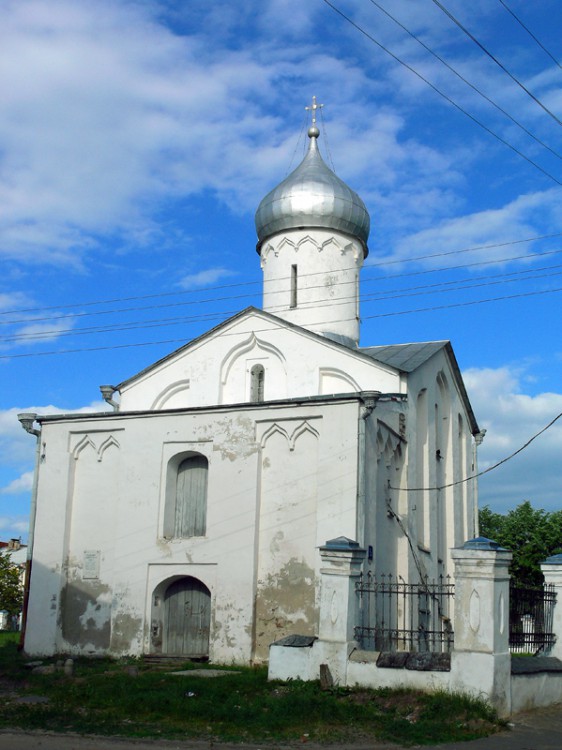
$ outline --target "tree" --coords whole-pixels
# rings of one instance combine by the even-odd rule
[[[541,585],[543,581],[540,565],[547,557],[562,552],[562,511],[548,512],[541,509],[534,509],[529,501],[525,501],[516,508],[504,515],[492,512],[488,506],[481,509],[479,515],[481,535],[495,541],[513,553],[513,559],[510,568],[511,575],[517,582],[528,585]]]
[[[10,616],[18,615],[21,611],[23,603],[23,589],[20,576],[20,568],[12,562],[10,555],[6,552],[0,550],[0,610],[6,610]]]

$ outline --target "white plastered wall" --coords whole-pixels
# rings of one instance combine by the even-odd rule
[[[37,520],[26,648],[29,654],[88,653],[138,654],[151,651],[152,592],[164,581],[185,575],[200,579],[212,593],[211,659],[246,664],[252,659],[255,635],[254,604],[260,566],[276,585],[275,557],[269,544],[279,533],[295,545],[290,558],[313,560],[318,545],[339,534],[356,534],[356,470],[357,400],[353,401],[255,408],[223,409],[168,414],[110,415],[44,422],[42,435],[46,451],[39,478]],[[167,463],[174,455],[188,451],[202,452],[209,460],[207,531],[205,537],[169,540],[163,538],[163,511]],[[271,524],[264,543],[260,543],[260,510],[279,489],[270,482],[269,498],[262,492],[262,479],[267,469],[261,441],[266,431],[288,426],[298,473],[287,492],[294,493],[293,506]],[[307,513],[315,519],[311,533],[300,542],[296,533],[302,488]],[[317,441],[317,460],[309,462],[300,451]],[[107,445],[100,462],[95,451],[103,443]],[[88,455],[88,461],[81,479],[79,463]],[[83,632],[68,625],[79,621]]]
[[[334,393],[348,393],[363,390],[378,390],[384,392],[398,392],[402,386],[398,373],[393,369],[307,332],[293,329],[257,311],[251,311],[226,325],[219,331],[174,354],[125,384],[121,393],[121,411],[170,409],[241,403],[250,401],[250,372],[253,365],[262,364],[265,370],[265,400],[306,397]]]

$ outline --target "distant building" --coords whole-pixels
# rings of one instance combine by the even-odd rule
[[[368,552],[364,568],[413,580],[451,572],[449,549],[476,535],[476,482],[458,482],[472,473],[478,429],[451,345],[446,341],[359,347],[359,273],[368,252],[369,216],[363,201],[324,164],[317,146],[319,133],[313,119],[308,154],[294,172],[262,200],[256,215],[259,257],[263,271],[263,310],[248,308],[105,393],[110,404],[114,393],[121,394],[115,410],[94,414],[39,416],[43,457],[39,467],[33,564],[25,650],[31,654],[73,653],[186,655],[239,664],[267,659],[269,643],[289,634],[315,634],[318,629],[320,565],[319,546],[341,535],[357,540]]]
[[[19,568],[21,585],[23,591],[27,556],[27,546],[21,543],[21,539],[17,538],[13,538],[8,541],[0,541],[0,552],[8,554],[12,563]],[[10,617],[9,613],[0,609],[0,630],[13,630],[19,628],[20,619],[20,615]]]

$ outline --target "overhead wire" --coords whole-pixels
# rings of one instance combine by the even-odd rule
[[[509,461],[526,449],[541,435],[553,426],[562,416],[562,412],[556,416],[545,426],[536,433],[530,438],[520,447],[509,455],[498,461],[491,466],[473,475],[442,485],[430,487],[400,487],[395,487],[389,484],[389,488],[398,491],[405,492],[438,491],[460,485],[481,477],[495,470]]]
[[[533,297],[562,292],[562,287],[530,292],[524,292],[515,294],[435,306],[361,316],[361,320],[367,320],[412,314],[432,312],[509,300]],[[172,343],[187,344],[185,337],[178,339],[171,339],[120,345],[112,345],[90,348],[83,348],[67,350],[55,350],[47,352],[32,352],[0,355],[0,359],[6,359],[74,353],[107,350],[143,346],[158,345]],[[206,321],[213,319],[224,321],[224,315],[232,314],[239,311],[222,312],[214,315],[210,314]],[[262,328],[255,328],[252,332],[257,333],[275,330],[273,326]],[[330,321],[333,323],[346,322],[352,318],[343,318]],[[239,335],[239,332],[223,332],[221,336]],[[311,324],[302,323],[301,328]],[[190,322],[187,318],[184,322]]]
[[[431,294],[448,293],[509,283],[518,283],[562,275],[562,264],[550,266],[478,277],[467,283],[456,281],[447,281],[413,287],[397,288],[360,296],[361,302],[387,301]],[[0,337],[0,341],[6,342],[21,341],[32,341],[64,336],[114,332],[159,326],[173,325],[185,322],[202,321],[215,318],[216,313],[209,313],[196,316],[133,321],[79,328],[45,330],[15,334]],[[299,307],[308,311],[325,307],[325,300],[310,302],[303,302]],[[352,294],[343,298],[339,297],[330,303],[332,308],[348,304],[356,295]],[[275,314],[286,309],[285,305],[273,305],[267,310]],[[341,282],[339,286],[350,284],[355,285],[355,281]],[[548,273],[537,273],[540,271],[548,271]],[[231,314],[237,311],[227,311]]]
[[[246,299],[248,295],[243,294],[192,300],[185,300],[160,304],[117,308],[87,312],[76,312],[40,317],[17,319],[0,320],[0,326],[26,325],[37,323],[67,320],[128,312],[135,312],[176,307],[182,307],[235,300]],[[562,253],[561,248],[540,253],[528,254],[506,258],[486,261],[475,261],[471,263],[407,272],[403,272],[382,276],[363,276],[361,282],[363,286],[370,283],[408,277],[424,276],[442,272],[494,265],[521,260],[533,260],[539,257],[543,257]],[[301,280],[315,276],[324,276],[326,272],[315,272],[310,274],[302,274]],[[307,290],[323,288],[324,284],[323,279],[321,284],[315,285],[307,284]],[[354,285],[356,280],[352,279],[348,281],[339,282],[335,286]],[[277,281],[290,283],[290,277],[279,277]],[[278,289],[275,294],[289,293],[289,285],[287,289]],[[532,273],[541,269],[524,269],[520,272]],[[502,274],[489,274],[488,279]],[[343,270],[357,270],[355,266]],[[368,299],[369,295],[363,295],[361,299]],[[451,283],[461,283],[457,280]],[[283,305],[278,309],[284,309]]]
[[[381,313],[374,315],[362,316],[363,320],[396,316],[410,314],[416,314],[424,312],[434,312],[442,310],[472,306],[494,302],[525,298],[562,292],[562,287],[531,292],[524,292],[511,295],[455,303],[403,311],[395,311],[387,313]]]
[[[459,28],[497,65],[540,107],[558,124],[562,126],[562,121],[535,95],[497,58],[452,14],[439,0],[432,0],[433,3],[445,13],[450,20]]]
[[[209,286],[202,289],[179,290],[141,295],[132,295],[124,297],[116,297],[97,300],[89,300],[59,305],[8,309],[0,311],[0,317],[23,313],[90,307],[98,305],[163,298],[196,294],[235,288],[255,286],[261,286],[262,280],[257,280]],[[484,250],[500,248],[555,238],[562,237],[562,232],[502,242],[473,246],[460,249],[404,258],[364,263],[364,270],[395,265],[401,265],[439,258],[448,257]],[[561,252],[560,250],[553,250],[504,258],[446,267],[409,272],[401,272],[400,274],[371,277],[363,275],[362,283],[369,282],[373,280],[410,276],[469,267],[476,265],[490,265],[525,259],[532,260],[536,258]],[[25,323],[51,319],[50,315],[48,318],[28,318],[21,321],[11,320],[7,323]],[[303,275],[308,277],[316,275],[323,275],[323,271]],[[219,301],[221,297],[209,298],[209,301]],[[244,294],[239,297],[228,297],[224,299],[232,299],[241,298]],[[119,308],[112,311],[119,312]],[[0,325],[4,324],[0,318]],[[288,282],[290,277],[285,277]],[[98,314],[94,311],[92,315]],[[153,309],[149,307],[144,309]]]
[[[550,58],[560,69],[562,66],[556,58],[537,37],[528,27],[514,11],[502,0],[498,0],[505,9],[521,26],[536,43]]]
[[[112,333],[158,327],[165,327],[196,322],[202,322],[219,319],[226,314],[230,315],[235,314],[236,309],[219,313],[210,313],[193,316],[186,316],[132,321],[108,324],[104,326],[93,326],[78,328],[72,327],[15,334],[1,337],[0,342],[36,342],[69,336],[90,335],[102,333]],[[418,291],[396,290],[394,295],[388,292],[383,295],[368,295],[361,299],[363,303],[384,302],[432,294],[443,294],[502,284],[533,280],[562,275],[562,270],[555,273],[544,274],[527,278],[505,279],[475,284],[453,286],[443,289],[432,288],[440,285],[431,285],[431,289],[418,288]],[[325,302],[303,303],[300,307],[308,312],[325,307]],[[331,308],[347,305],[352,296],[330,303]],[[267,311],[273,314],[283,312],[285,306],[274,306]],[[442,282],[447,285],[454,282]],[[477,304],[481,300],[477,300],[472,303]]]
[[[446,101],[467,117],[482,129],[513,152],[522,158],[555,183],[562,187],[562,181],[553,175],[486,125],[456,102],[448,95],[440,89],[414,68],[386,47],[371,34],[337,7],[331,0],[324,0],[322,1],[369,40],[385,52],[397,62],[403,66],[421,80]]]
[[[446,67],[450,71],[480,96],[500,112],[536,142],[553,154],[557,158],[562,159],[562,155],[534,134],[525,126],[485,93],[472,83],[442,57],[432,49],[421,39],[411,31],[379,3],[374,0],[369,1],[402,29],[429,53]]]

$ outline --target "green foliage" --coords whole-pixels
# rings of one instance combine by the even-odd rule
[[[562,552],[562,511],[548,512],[541,509],[534,509],[529,501],[525,501],[516,508],[504,515],[492,512],[487,505],[480,510],[480,535],[491,539],[513,552],[513,559],[510,569],[511,574],[518,582],[528,585],[540,585],[543,581],[540,565],[547,557]]]
[[[11,615],[17,615],[21,611],[23,603],[23,591],[20,578],[20,571],[18,566],[14,565],[9,554],[0,550],[0,610],[5,610]]]
[[[220,667],[228,673],[214,679],[200,675],[204,665],[184,664],[185,674],[170,673],[178,666],[158,667],[139,660],[75,659],[72,677],[60,669],[48,674],[38,674],[25,667],[25,657],[17,650],[14,638],[0,638],[0,672],[10,692],[2,696],[3,684],[0,680],[0,728],[47,729],[54,732],[176,739],[198,738],[211,744],[215,741],[260,742],[264,746],[310,742],[346,743],[387,740],[407,745],[467,740],[489,735],[503,726],[485,702],[464,696],[408,690],[321,689],[319,682],[269,682],[266,668]],[[16,698],[27,694],[46,699],[41,702],[20,702]],[[44,665],[57,664],[55,660],[44,660]]]

